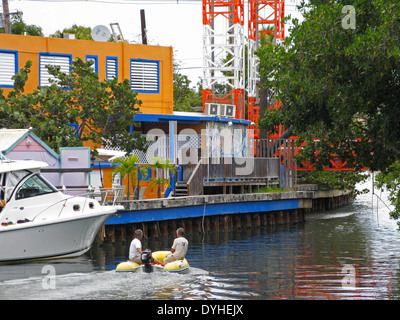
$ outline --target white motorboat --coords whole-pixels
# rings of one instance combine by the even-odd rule
[[[79,256],[89,250],[98,232],[107,219],[115,213],[121,206],[99,204],[94,198],[67,195],[59,191],[39,173],[41,168],[49,164],[42,162],[29,160],[25,161],[21,160],[15,161],[0,158],[0,262],[6,262],[47,258]]]

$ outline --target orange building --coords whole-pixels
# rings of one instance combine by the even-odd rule
[[[0,34],[0,86],[4,89],[5,93],[13,87],[13,82],[11,78],[28,60],[32,60],[32,67],[26,87],[26,92],[32,92],[36,87],[48,85],[49,76],[45,65],[51,64],[60,66],[62,70],[68,71],[72,60],[79,56],[82,60],[94,60],[94,68],[100,80],[116,77],[120,79],[129,79],[133,90],[138,92],[138,97],[142,102],[140,109],[143,113],[156,114],[173,114],[173,52],[172,47],[152,46],[148,45],[80,40],[17,35]]]
[[[157,129],[163,133],[157,140],[151,143],[151,150],[158,150],[153,154],[169,160],[172,164],[180,166],[178,181],[186,178],[182,174],[182,151],[186,146],[198,150],[214,150],[211,145],[202,133],[202,130],[212,129],[215,131],[241,129],[244,133],[251,122],[243,119],[228,118],[223,115],[185,113],[173,112],[173,47],[167,47],[122,43],[105,42],[82,40],[0,34],[0,87],[4,89],[6,95],[11,90],[14,84],[12,78],[25,64],[28,60],[32,61],[31,71],[24,91],[30,93],[39,86],[48,86],[50,76],[45,66],[50,64],[60,66],[62,71],[68,72],[72,61],[79,56],[83,60],[94,60],[93,66],[100,80],[109,79],[116,77],[120,80],[129,79],[132,90],[138,92],[138,97],[142,102],[140,111],[133,120],[141,123],[141,127],[136,129],[147,135],[152,129]],[[107,160],[98,160],[92,167],[92,186],[99,186],[109,188],[118,185],[127,186],[127,177],[122,182],[112,178],[112,172],[113,168]],[[148,188],[150,176],[156,177],[157,173],[150,170],[147,178],[141,178],[140,187],[146,187],[144,198],[152,198],[157,197],[157,188]],[[174,177],[169,177],[171,184],[163,184],[162,189],[162,195],[167,197],[173,187]],[[148,164],[148,157],[141,153],[140,165]],[[203,139],[204,147],[200,146]]]
[[[0,34],[0,86],[6,95],[12,90],[14,83],[12,78],[25,64],[28,60],[32,61],[32,67],[25,88],[26,93],[32,92],[39,86],[48,86],[50,76],[45,66],[50,64],[60,66],[62,71],[68,72],[73,59],[79,57],[83,60],[94,60],[93,68],[101,80],[116,77],[120,80],[129,79],[131,84],[131,88],[139,94],[137,98],[143,102],[139,107],[140,111],[146,114],[163,114],[167,115],[173,113],[173,47],[167,47],[135,44],[93,41],[84,40]],[[104,186],[111,187],[111,173],[112,169],[110,166],[103,168]]]

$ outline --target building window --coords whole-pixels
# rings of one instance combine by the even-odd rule
[[[118,61],[117,57],[107,57],[106,60],[106,79],[111,81],[112,80],[115,78],[118,78]]]
[[[40,53],[39,56],[40,63],[39,72],[39,80],[40,86],[49,86],[52,84],[49,80],[55,78],[51,75],[50,75],[46,66],[50,65],[53,66],[59,66],[61,72],[68,73],[70,72],[70,66],[72,62],[72,55],[63,54],[45,53]]]
[[[98,57],[94,55],[86,55],[86,61],[93,61],[92,67],[95,73],[98,74]]]
[[[159,61],[153,60],[131,59],[130,66],[130,76],[131,88],[135,91],[141,93],[159,93]]]
[[[2,87],[9,88],[13,88],[14,84],[14,80],[12,80],[12,78],[18,71],[18,53],[17,51],[5,50],[0,50],[0,86]]]

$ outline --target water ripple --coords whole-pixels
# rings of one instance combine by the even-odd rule
[[[373,202],[371,193],[361,196],[349,206],[327,212],[307,214],[305,223],[244,230],[237,232],[210,232],[203,236],[189,235],[190,248],[187,258],[191,266],[191,272],[185,275],[160,273],[154,274],[127,274],[114,272],[117,262],[124,261],[129,248],[125,245],[106,246],[92,249],[90,254],[74,259],[15,265],[0,265],[0,299],[81,299],[188,300],[286,299],[321,299],[325,300],[370,299],[400,299],[400,238],[396,221],[390,219],[387,207]],[[43,287],[44,276],[40,271],[48,263],[56,268],[56,288],[50,290]],[[146,247],[161,249],[159,242],[148,240]],[[164,239],[164,243],[171,244],[173,239]]]

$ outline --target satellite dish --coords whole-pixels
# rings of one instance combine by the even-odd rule
[[[106,26],[102,25],[98,25],[92,29],[91,35],[94,41],[102,41],[104,42],[109,40],[111,36],[111,32],[110,31]]]

